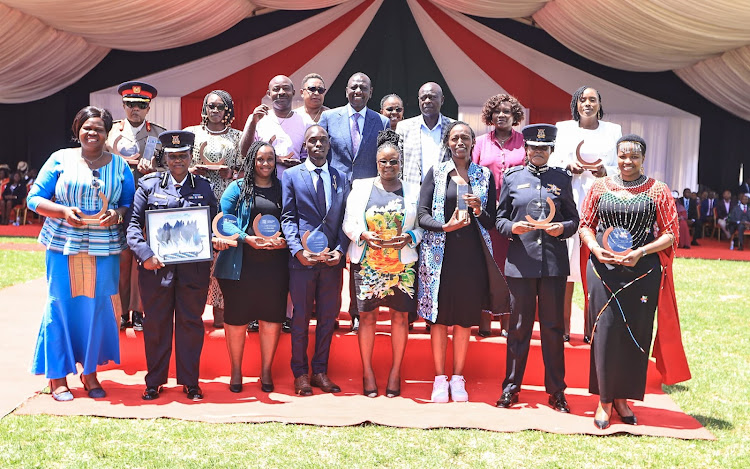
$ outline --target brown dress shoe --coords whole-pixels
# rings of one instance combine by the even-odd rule
[[[295,378],[294,382],[295,394],[302,396],[309,396],[313,394],[311,385],[309,375],[305,374]]]
[[[341,388],[330,380],[326,373],[319,373],[313,375],[310,383],[312,386],[320,388],[323,392],[332,393],[336,393],[341,392]]]

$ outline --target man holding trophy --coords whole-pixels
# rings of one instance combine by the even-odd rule
[[[308,156],[305,162],[285,171],[282,177],[282,209],[281,224],[291,255],[289,263],[290,292],[294,306],[292,322],[292,351],[291,366],[295,379],[295,393],[302,396],[312,395],[312,386],[318,387],[325,392],[340,392],[340,388],[327,377],[329,351],[336,318],[340,310],[341,300],[343,258],[350,241],[342,229],[343,218],[349,190],[347,179],[343,174],[328,164],[327,157],[330,146],[329,135],[323,127],[315,124],[306,131],[304,141]],[[307,354],[308,330],[314,304],[316,308],[317,319],[315,351],[311,361],[312,373],[310,378]]]

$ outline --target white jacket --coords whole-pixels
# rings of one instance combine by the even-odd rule
[[[360,239],[361,232],[367,231],[365,215],[367,204],[376,178],[354,179],[347,202],[343,225],[343,230],[352,241],[349,246],[348,253],[352,263],[359,264],[364,256],[366,242]],[[399,259],[404,265],[417,261],[418,257],[417,245],[422,241],[423,229],[418,226],[417,215],[420,187],[416,185],[401,181],[404,195],[405,217],[403,228],[403,233],[411,235],[412,241],[399,251]]]

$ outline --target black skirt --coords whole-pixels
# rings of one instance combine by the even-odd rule
[[[589,392],[600,395],[600,401],[607,403],[617,399],[628,399],[643,400],[645,391],[647,370],[651,345],[655,312],[658,302],[661,277],[661,267],[657,254],[644,256],[633,268],[618,265],[602,264],[592,255],[587,267],[587,281],[589,297],[589,320],[595,327],[592,337],[590,360],[590,377]],[[611,301],[612,293],[622,289]]]

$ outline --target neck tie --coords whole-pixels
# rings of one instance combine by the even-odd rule
[[[352,147],[353,151],[353,155],[355,156],[357,155],[361,140],[360,131],[358,123],[358,118],[359,114],[356,113],[351,116],[353,121],[351,127]]]
[[[318,174],[318,179],[316,185],[316,202],[321,209],[322,209],[325,214],[326,210],[326,200],[324,188],[324,184],[322,178],[322,169],[319,168],[314,170]]]

